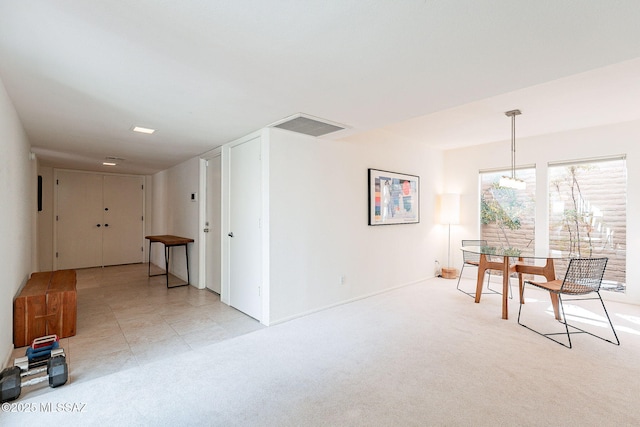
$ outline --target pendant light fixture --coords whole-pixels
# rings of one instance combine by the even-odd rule
[[[515,117],[521,114],[521,110],[515,109],[517,110],[513,110],[505,112],[505,116],[511,117],[512,121],[511,148],[511,177],[506,176],[502,176],[498,184],[502,187],[517,189],[521,190],[526,188],[526,184],[523,180],[517,179],[515,171],[516,167],[515,165],[516,161],[515,138]]]

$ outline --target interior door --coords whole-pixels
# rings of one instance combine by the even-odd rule
[[[104,175],[103,195],[103,216],[104,220],[103,231],[103,266],[138,263],[144,262],[143,239],[143,177],[139,176],[111,175]]]
[[[207,160],[206,173],[206,215],[205,230],[206,234],[205,247],[206,260],[205,265],[205,280],[207,288],[219,294],[221,293],[221,246],[222,242],[221,227],[221,156],[217,156]]]
[[[260,290],[262,279],[262,257],[260,219],[262,201],[261,180],[260,139],[257,138],[230,148],[230,190],[229,201],[230,205],[229,232],[230,245],[229,298],[230,305],[252,317],[261,320],[262,308]]]
[[[137,176],[109,175],[86,172],[57,170],[56,175],[56,194],[55,250],[54,269],[69,269],[144,262],[143,244],[143,206],[144,202],[143,177]]]
[[[55,269],[63,269],[93,267],[102,265],[102,231],[103,217],[102,212],[103,194],[102,187],[103,183],[101,175],[71,171],[56,171],[56,189],[57,193],[55,226],[56,230],[56,243],[54,265]]]

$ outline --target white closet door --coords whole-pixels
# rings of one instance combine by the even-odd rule
[[[102,265],[102,210],[103,194],[102,187],[103,181],[101,175],[69,171],[57,171],[56,178],[56,188],[57,192],[56,205],[56,243],[54,265],[56,269],[82,268]]]
[[[230,283],[229,294],[230,305],[256,319],[261,320],[262,312],[261,288],[262,280],[262,239],[260,225],[261,206],[262,202],[261,180],[260,139],[258,138],[233,147],[230,151],[230,235],[230,270],[229,279]]]
[[[137,176],[105,175],[103,189],[104,193],[103,212],[104,223],[103,230],[103,266],[144,262],[143,241],[143,177]]]
[[[108,175],[86,172],[57,170],[56,175],[56,195],[55,250],[54,268],[59,269],[81,268],[132,263],[144,262],[143,210],[144,192],[142,187],[144,178],[139,176]]]

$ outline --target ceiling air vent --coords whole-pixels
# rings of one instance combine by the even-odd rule
[[[345,129],[346,127],[326,121],[322,119],[314,118],[302,114],[298,114],[271,125],[273,127],[283,129],[315,137],[322,136],[327,134]]]

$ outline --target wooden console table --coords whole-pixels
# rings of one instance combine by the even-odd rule
[[[188,251],[187,244],[195,241],[193,239],[170,235],[156,235],[154,236],[145,236],[149,241],[149,258],[148,273],[149,277],[164,275],[166,276],[166,284],[167,288],[171,288],[190,285],[189,266]],[[187,280],[185,283],[169,286],[169,269],[170,249],[177,246],[184,246],[186,258],[187,276]],[[165,272],[157,274],[151,275],[150,271],[151,259],[151,247],[154,242],[162,243],[164,245],[165,253]]]

